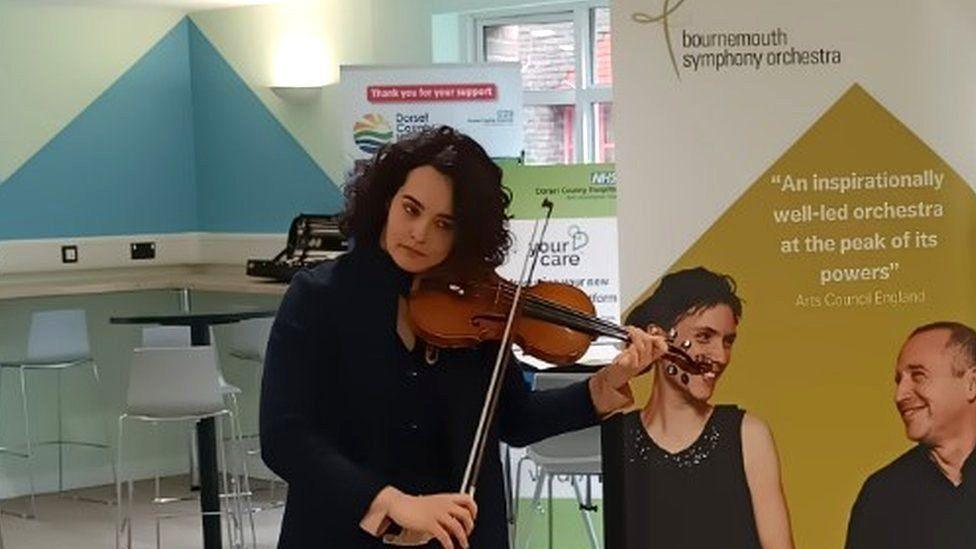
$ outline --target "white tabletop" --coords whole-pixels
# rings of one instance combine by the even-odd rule
[[[196,265],[148,266],[108,269],[72,270],[53,272],[0,274],[0,299],[9,299],[153,290],[180,290],[224,292],[252,294],[282,295],[288,287],[284,284],[246,276],[244,265],[214,264]]]

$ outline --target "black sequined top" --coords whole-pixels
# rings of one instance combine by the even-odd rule
[[[697,440],[684,450],[674,453],[662,449],[650,438],[642,424],[639,411],[629,413],[623,418],[625,438],[624,443],[625,490],[627,503],[625,527],[628,546],[652,549],[738,549],[761,548],[744,468],[741,438],[741,427],[744,411],[733,405],[721,405],[716,407]]]

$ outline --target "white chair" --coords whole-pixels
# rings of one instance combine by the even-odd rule
[[[552,487],[553,479],[558,476],[568,476],[575,493],[580,512],[581,519],[586,530],[591,548],[597,549],[599,545],[590,512],[597,510],[589,500],[589,493],[583,498],[577,477],[582,476],[590,482],[593,476],[602,475],[600,432],[598,425],[589,428],[552,437],[528,446],[525,457],[520,459],[516,468],[515,511],[516,516],[522,464],[530,460],[536,467],[536,481],[531,508],[539,514],[543,513],[540,503],[543,486],[548,487],[548,542],[550,549],[553,547],[553,524]],[[533,390],[546,390],[562,387],[588,378],[590,374],[537,372],[534,377]],[[525,547],[530,547],[535,520],[531,516],[527,523]]]
[[[269,317],[245,320],[232,325],[230,355],[236,358],[263,368],[267,346],[274,319]],[[284,506],[284,500],[276,498],[276,488],[278,484],[284,485],[284,481],[268,468],[261,459],[258,434],[243,436],[256,441],[256,446],[247,450],[246,455],[250,462],[252,477],[259,475],[263,478],[268,478],[271,504],[262,508],[255,508],[255,511]]]
[[[254,362],[263,363],[268,342],[274,319],[269,317],[245,320],[232,325],[231,344],[231,355],[240,359]]]
[[[142,347],[173,347],[177,348],[188,347],[192,346],[192,338],[191,329],[187,326],[150,326],[142,329]],[[219,381],[222,394],[229,397],[234,413],[238,414],[236,395],[241,393],[241,389],[227,382],[222,373],[218,368]],[[191,468],[191,478],[196,466],[196,441],[194,431],[191,427],[188,431],[189,437],[189,460]],[[211,341],[214,341],[212,327],[211,329]]]
[[[192,335],[189,326],[150,326],[142,329],[142,346],[148,348],[187,348],[192,346]],[[232,414],[228,416],[231,420],[232,439],[240,453],[244,453],[239,407],[237,397],[242,391],[236,386],[228,383],[218,367],[218,382],[221,393],[229,403]],[[250,524],[252,544],[256,544],[256,532],[252,516],[250,481],[247,465],[242,455],[240,461],[241,465],[243,489],[241,496],[247,501],[245,507]],[[195,428],[192,424],[188,430],[189,461],[192,477],[197,465]],[[185,497],[161,497],[160,492],[160,480],[158,472],[154,479],[156,501],[161,503],[188,499]],[[213,331],[211,327],[211,341],[215,341]],[[236,476],[230,480],[236,483]],[[225,461],[225,466],[230,466]]]
[[[187,326],[150,326],[142,329],[142,343],[143,347],[190,347],[192,343],[191,329]],[[218,368],[219,381],[222,394],[227,395],[236,395],[242,393],[241,389],[227,382],[222,373]],[[212,327],[211,329],[211,341],[214,341]]]
[[[168,422],[195,422],[208,418],[229,417],[233,427],[233,413],[225,405],[219,382],[216,352],[212,346],[172,348],[139,348],[135,350],[130,374],[125,411],[118,419],[118,449],[119,477],[116,483],[116,493],[119,503],[116,530],[116,547],[121,549],[124,536],[128,548],[132,548],[132,521],[133,479],[124,477],[124,429],[127,419],[153,423]],[[225,464],[221,478],[226,499],[235,509],[235,513],[227,513],[225,504],[218,513],[224,517],[230,546],[240,548],[245,547],[243,526],[239,518],[242,513],[242,498],[236,483],[230,482],[226,465],[227,457],[220,423],[216,421],[219,459]],[[161,519],[176,516],[170,513],[162,514],[156,513],[156,549],[161,546]],[[128,487],[128,503],[123,497],[122,486],[125,482]],[[232,428],[232,440],[237,443],[236,429]]]
[[[97,365],[93,360],[90,350],[85,310],[53,310],[33,313],[31,317],[26,360],[0,361],[0,373],[5,369],[17,370],[19,374],[19,390],[22,407],[25,448],[22,452],[7,448],[1,451],[26,460],[29,484],[29,511],[21,516],[28,518],[36,518],[36,489],[34,479],[34,460],[37,447],[44,445],[58,445],[58,494],[64,496],[64,446],[69,445],[104,450],[115,474],[108,431],[108,414],[103,413],[103,441],[65,440],[63,431],[62,396],[62,373],[68,369],[91,367],[94,384],[93,399],[103,407],[105,400],[101,392],[101,382]],[[30,410],[27,372],[55,372],[57,376],[56,405],[57,427],[57,440],[34,442]],[[113,500],[103,500],[74,496],[75,499],[111,504]]]
[[[192,346],[191,333],[189,326],[150,326],[142,329],[142,348],[187,348]],[[161,503],[190,500],[195,498],[191,496],[169,496],[165,497],[161,496],[160,475],[158,469],[154,475],[154,502]],[[188,442],[189,464],[192,478],[196,467],[196,449],[195,426],[191,424],[187,428]],[[153,423],[154,429],[157,424]]]

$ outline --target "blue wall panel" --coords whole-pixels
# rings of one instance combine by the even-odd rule
[[[199,226],[195,186],[192,102],[189,59],[188,20],[184,19],[90,105],[0,186],[0,239],[10,239],[181,232],[197,230]]]
[[[200,230],[210,232],[279,233],[287,231],[291,219],[299,213],[330,213],[340,210],[342,203],[341,192],[294,138],[272,114],[201,32],[190,22],[190,43],[195,132],[197,189],[199,194]]]
[[[0,239],[25,239],[202,231],[232,233],[284,233],[297,213],[331,213],[340,210],[343,198],[335,185],[188,18],[182,20],[111,86],[0,186]]]

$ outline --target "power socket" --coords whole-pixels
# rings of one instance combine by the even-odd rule
[[[146,260],[155,258],[156,247],[154,242],[134,242],[130,244],[131,260]]]
[[[76,245],[62,245],[61,248],[61,253],[62,263],[78,263],[78,249]]]

